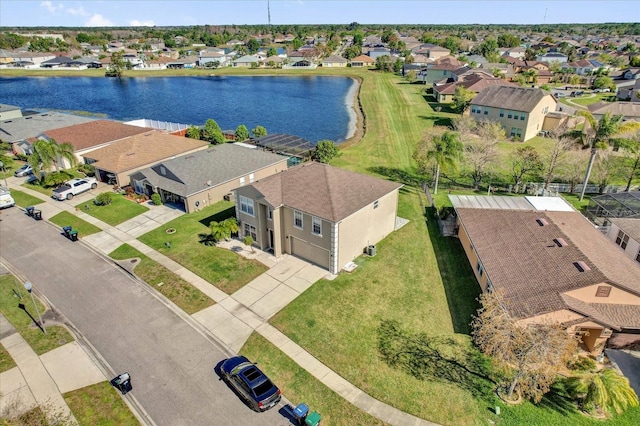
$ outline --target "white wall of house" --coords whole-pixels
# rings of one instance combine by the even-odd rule
[[[612,223],[607,233],[607,238],[614,242],[624,253],[628,257],[640,263],[640,242],[632,238],[617,226]]]

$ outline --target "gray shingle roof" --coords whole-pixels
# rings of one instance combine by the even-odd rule
[[[614,224],[631,238],[639,242],[640,242],[640,218],[611,218],[610,221]]]
[[[229,143],[213,146],[206,150],[168,160],[151,167],[141,170],[135,174],[136,180],[143,176],[153,185],[185,197],[195,194],[208,188],[229,181],[286,160],[287,157],[260,150]],[[163,166],[165,170],[165,175],[160,171]]]
[[[8,142],[13,142],[36,137],[46,131],[88,122],[95,121],[95,119],[56,112],[44,112],[36,114],[23,116],[23,117],[0,121],[0,138]]]
[[[526,88],[514,86],[491,86],[481,91],[471,102],[472,105],[484,106],[526,112],[530,113],[546,95],[550,94],[539,88]]]

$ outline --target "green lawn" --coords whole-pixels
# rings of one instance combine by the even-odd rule
[[[615,98],[616,95],[612,93],[599,93],[594,96],[589,95],[578,98],[573,99],[574,103],[579,105],[586,106],[599,102],[604,101],[608,101]]]
[[[0,345],[0,373],[2,373],[11,369],[15,367],[16,365],[14,360],[13,359],[6,350],[3,345]]]
[[[74,340],[73,336],[68,332],[66,328],[59,326],[47,326],[45,321],[46,334],[41,331],[34,323],[38,318],[34,305],[28,293],[17,279],[10,274],[0,276],[0,311],[16,329],[39,356]],[[33,298],[38,305],[38,309],[41,315],[45,316],[45,307],[37,298]],[[24,305],[24,310],[19,306]]]
[[[138,421],[114,388],[107,381],[65,393],[63,397],[80,425],[118,426],[123,425],[139,425]]]
[[[24,192],[13,189],[10,190],[11,194],[15,201],[17,206],[23,207],[34,206],[45,202],[45,201]]]
[[[134,248],[125,243],[108,255],[113,259],[122,260],[136,258],[141,258],[139,264],[135,266],[134,272],[139,277],[156,290],[169,299],[187,313],[192,314],[214,304],[215,302],[199,290],[184,280],[182,278],[146,256]]]
[[[92,224],[87,222],[68,212],[63,211],[48,219],[53,223],[61,227],[68,226],[72,226],[72,228],[79,231],[79,237],[81,238],[85,236],[100,232],[101,229]]]
[[[40,193],[51,198],[53,191],[54,188],[46,188],[40,185],[31,183],[26,183],[26,182],[21,185],[21,186]]]
[[[88,214],[110,225],[115,226],[141,214],[149,210],[149,208],[143,205],[127,199],[122,194],[113,194],[112,201],[109,205],[103,206],[99,206],[90,201],[76,205],[76,209]]]
[[[562,193],[562,197],[568,202],[577,210],[584,214],[586,208],[589,204],[590,200],[593,195],[585,194],[585,195],[582,201],[579,200],[580,194],[574,194]]]
[[[311,411],[316,411],[322,415],[322,424],[351,426],[356,425],[383,425],[384,423],[362,411],[335,393],[294,362],[286,355],[257,333],[253,333],[239,352],[252,361],[259,363],[260,367],[277,385],[285,396],[295,405],[302,402],[308,404]]]
[[[234,215],[234,203],[222,201],[197,212],[183,215],[164,225],[140,237],[141,241],[184,266],[226,293],[231,294],[239,289],[256,277],[266,271],[266,267],[258,261],[247,259],[229,250],[216,247],[210,244],[209,240],[210,230],[208,226],[211,221],[220,221]],[[165,233],[167,228],[173,228],[177,231],[172,234]],[[169,249],[165,243],[170,243]]]

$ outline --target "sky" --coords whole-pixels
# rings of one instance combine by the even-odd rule
[[[401,0],[269,0],[269,6],[272,24],[347,24],[353,22],[368,24],[509,24],[640,22],[640,0],[497,0],[493,1],[473,0],[451,0],[447,1],[425,0],[405,1]],[[204,1],[182,0],[178,1],[158,0],[57,1],[53,0],[0,0],[0,26],[40,26],[81,27],[110,26],[164,26],[213,25],[251,25],[268,23],[267,0]]]

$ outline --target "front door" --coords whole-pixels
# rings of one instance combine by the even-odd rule
[[[268,230],[269,236],[269,248],[273,250],[274,248],[274,231],[271,229]]]

